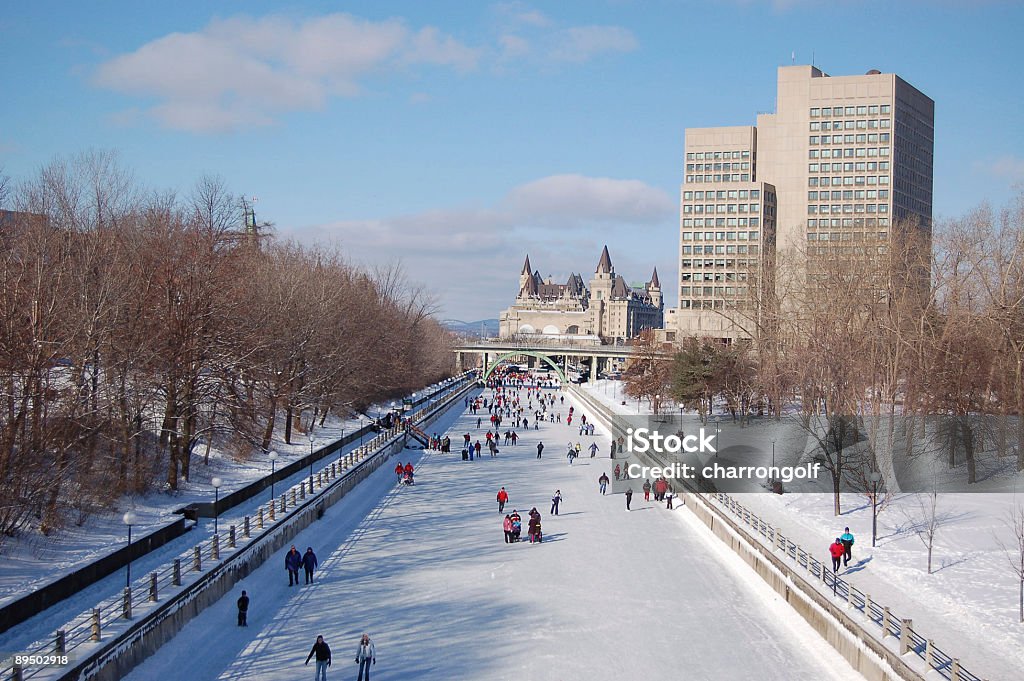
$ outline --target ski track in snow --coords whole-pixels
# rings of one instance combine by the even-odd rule
[[[162,679],[281,681],[313,677],[313,666],[302,665],[317,634],[323,634],[334,654],[329,679],[355,678],[354,652],[360,633],[370,633],[379,655],[372,678],[393,681],[431,680],[597,681],[654,674],[688,679],[861,679],[841,657],[715,538],[694,523],[679,522],[686,509],[671,511],[634,498],[634,511],[627,513],[622,495],[599,495],[596,478],[610,469],[608,457],[582,458],[570,468],[562,456],[535,459],[538,437],[553,447],[576,436],[576,428],[551,423],[525,433],[518,446],[502,447],[499,456],[465,463],[458,454],[464,431],[483,440],[474,417],[453,410],[428,430],[451,434],[456,454],[405,451],[393,458],[418,465],[414,488],[397,485],[391,460],[363,482],[293,541],[300,551],[311,545],[321,561],[314,586],[287,587],[283,550],[190,623],[127,678],[131,681]],[[542,515],[545,543],[505,545],[495,495],[503,484],[511,495],[506,510],[517,509],[524,516],[535,505]],[[249,628],[235,627],[235,601],[243,588],[250,594]],[[549,515],[550,497],[557,487],[564,497],[558,518]]]

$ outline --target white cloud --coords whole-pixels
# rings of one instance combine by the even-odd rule
[[[986,165],[988,172],[995,177],[1005,179],[1012,183],[1020,181],[1024,181],[1024,159],[1008,155],[997,159],[990,164]]]
[[[639,181],[589,177],[578,175],[557,175],[547,177],[518,187],[511,191],[506,200],[514,213],[526,219],[536,219],[546,223],[558,222],[567,226],[577,226],[591,222],[617,222],[631,224],[653,224],[663,222],[674,215],[676,208],[675,201],[663,191]]]
[[[632,32],[622,27],[610,26],[584,26],[569,28],[559,32],[556,43],[550,54],[553,59],[575,63],[583,63],[602,53],[613,52],[629,52],[636,49],[637,42]]]
[[[631,281],[647,278],[655,262],[648,259],[649,245],[665,238],[676,243],[676,203],[663,191],[639,181],[557,174],[515,187],[492,207],[463,207],[367,220],[342,220],[322,225],[283,231],[300,239],[335,242],[352,261],[372,267],[399,259],[411,280],[423,283],[436,296],[450,317],[473,318],[493,317],[513,298],[523,257],[527,252],[543,274],[562,280],[571,271],[589,273],[596,266],[602,244],[608,243],[616,268]],[[647,229],[644,240],[636,239],[636,228]],[[673,249],[653,248],[655,253],[674,253]],[[661,262],[661,277],[671,276]]]
[[[371,73],[396,66],[425,64],[447,66],[463,71],[474,68],[481,53],[430,26],[414,31],[398,20],[372,22],[340,13],[298,21],[276,15],[260,18],[243,17],[215,20],[198,32],[169,34],[99,65],[92,82],[102,88],[158,100],[147,113],[168,127],[204,132],[270,124],[281,111],[322,109],[331,96],[356,96],[361,90],[360,80]]]
[[[523,57],[530,53],[530,45],[529,41],[519,35],[502,35],[499,39],[502,57],[506,59],[515,59]]]

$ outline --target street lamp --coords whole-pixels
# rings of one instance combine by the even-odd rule
[[[877,529],[877,490],[878,484],[881,479],[881,474],[877,471],[872,471],[869,476],[870,481],[872,484],[872,547],[875,547],[876,543]]]
[[[315,436],[311,428],[308,435],[310,444],[310,489],[312,492],[313,486],[313,457],[315,440]]]
[[[716,445],[715,457],[717,460],[718,454],[718,450],[721,449],[721,445],[719,437],[720,435],[720,420],[717,416],[715,421],[716,429],[716,437],[715,441]]]
[[[359,413],[359,436],[360,434],[359,443],[360,448],[363,442],[363,438],[365,430],[365,426],[363,420],[363,415]]]
[[[223,483],[222,479],[218,477],[212,478],[211,483],[215,489],[215,502],[214,509],[215,531],[216,536],[218,533],[218,516],[219,488]]]
[[[657,415],[659,414],[660,398],[660,394],[656,394],[655,396],[654,409],[654,414]]]
[[[275,451],[271,451],[268,456],[272,464],[271,491],[271,502],[275,498],[274,489],[276,466],[276,461],[278,457],[278,453]]]
[[[122,520],[128,527],[128,541],[129,552],[127,564],[126,584],[126,588],[130,588],[131,580],[131,557],[130,550],[132,525],[136,523],[137,517],[135,513],[131,511],[124,513]]]

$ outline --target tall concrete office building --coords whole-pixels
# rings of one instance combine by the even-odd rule
[[[744,315],[708,315],[708,311],[725,310],[757,300],[757,296],[728,283],[741,275],[737,240],[730,239],[730,196],[736,195],[736,236],[740,234],[739,194],[759,191],[759,224],[756,230],[749,225],[755,208],[747,201],[747,255],[755,244],[759,250],[758,267],[769,267],[774,249],[796,249],[836,242],[865,250],[888,242],[894,229],[920,229],[927,240],[931,231],[934,133],[934,102],[897,75],[871,70],[864,75],[833,77],[810,65],[779,67],[776,113],[757,115],[757,127],[686,129],[685,172],[681,204],[680,307],[670,318],[679,334],[713,336],[730,339],[751,338],[752,331],[733,321]],[[695,295],[695,276],[708,283],[708,245],[716,256],[721,245],[726,259],[716,258],[711,264],[711,287],[701,286],[701,296]],[[701,269],[694,266],[698,207],[702,211]],[[715,202],[714,229],[708,229],[709,187],[717,202],[720,195],[726,198],[724,210]],[[736,271],[730,271],[730,246],[736,246]],[[748,257],[747,272],[756,270]]]

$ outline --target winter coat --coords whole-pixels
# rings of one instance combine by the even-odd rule
[[[324,661],[331,662],[331,652],[329,647],[325,641],[315,642],[306,660],[306,664],[315,655],[317,661],[320,662]]]
[[[503,489],[497,493],[497,502],[507,502],[509,498],[507,492]]]
[[[541,528],[541,522],[539,517],[533,516],[535,517],[531,517],[528,528],[528,534],[535,534],[539,532]]]
[[[237,601],[237,605],[239,612],[247,612],[250,600],[248,596],[242,595]]]
[[[311,550],[307,550],[307,552],[303,555],[302,560],[302,564],[305,569],[311,571],[317,567],[318,563],[316,555]]]
[[[512,526],[513,526],[511,519],[508,517],[506,517],[503,523],[503,527],[504,531],[508,532],[512,530]]]
[[[291,550],[286,554],[285,563],[286,569],[293,571],[298,571],[302,564],[302,557],[297,550]]]
[[[609,483],[609,479],[606,474],[602,474],[598,480],[599,484],[607,484]]]
[[[414,468],[412,464],[411,463],[407,463],[404,468],[404,473],[409,474],[413,474],[414,472]]]
[[[357,648],[356,659],[357,662],[361,662],[366,659],[369,659],[375,663],[375,650],[373,642],[371,641],[364,645],[360,642]]]
[[[854,537],[851,533],[847,532],[841,535],[840,534],[840,539],[844,544],[848,543],[851,547],[854,543]]]
[[[842,557],[845,551],[845,547],[843,545],[840,541],[837,541],[829,546],[829,550],[830,554],[834,559]]]
[[[642,487],[643,491],[648,493],[651,489],[651,485],[649,481],[645,481],[645,482]]]

